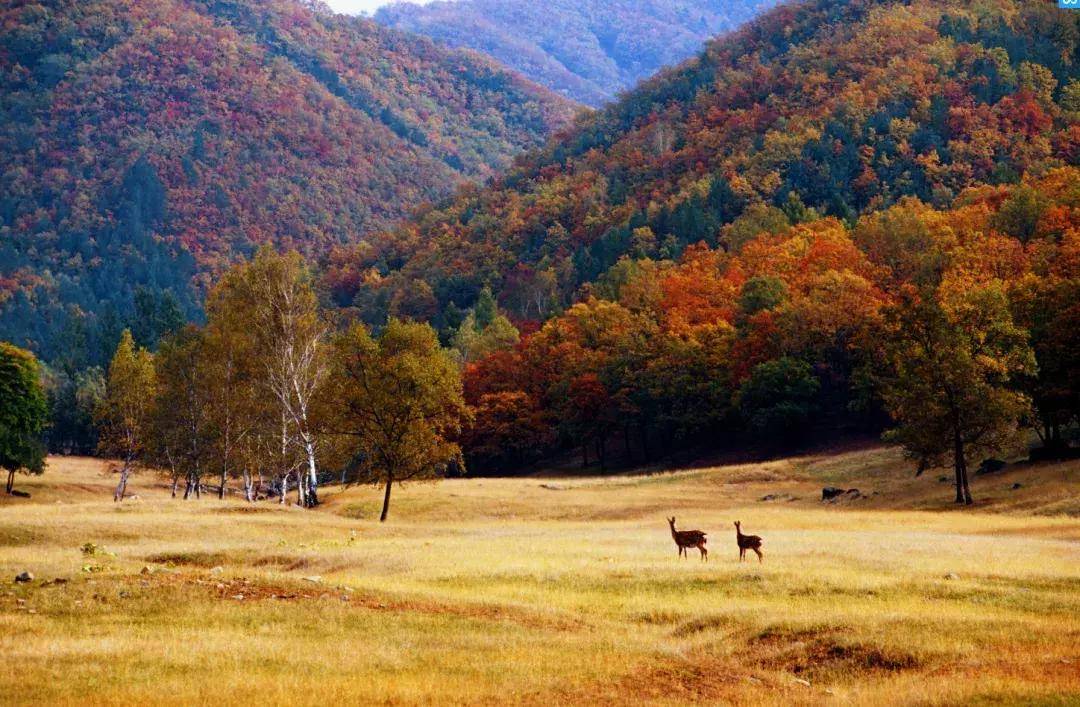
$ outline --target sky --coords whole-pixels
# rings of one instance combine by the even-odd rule
[[[370,15],[379,7],[383,5],[388,4],[390,0],[325,0],[329,6],[339,13],[356,14],[367,11]],[[410,0],[415,2],[416,0]]]

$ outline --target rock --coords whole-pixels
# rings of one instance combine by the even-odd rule
[[[224,568],[221,566],[216,566],[214,567],[213,567],[209,570],[211,574],[219,574],[223,572],[224,572]]]
[[[541,486],[539,487],[549,490],[561,491],[566,489],[567,487],[556,484],[550,484],[544,483],[539,485]]]
[[[756,684],[761,684],[762,681],[758,678],[753,676],[748,676],[747,679],[750,682]]]
[[[15,576],[15,583],[27,583],[33,581],[34,577],[33,572],[25,571]]]
[[[811,683],[807,680],[800,678],[795,678],[794,681],[795,682],[806,687],[810,687]]]
[[[982,461],[974,473],[977,475],[983,475],[993,473],[1000,471],[1006,467],[1006,462],[1002,460],[994,458],[989,458]]]
[[[244,600],[245,596],[242,594],[237,594],[232,596],[233,599],[236,600],[240,601]]]
[[[946,483],[950,481],[950,478],[947,476],[939,476],[937,480],[940,483]]]
[[[323,581],[322,580],[321,576],[314,576],[302,577],[303,581],[312,583],[319,584]]]
[[[845,489],[830,486],[822,488],[822,501],[825,501],[833,499],[845,493]]]
[[[1022,484],[1018,482],[1017,482],[1012,485],[1012,490],[1016,490],[1022,488]]]
[[[956,574],[956,573],[950,572],[946,574],[942,577],[946,580],[958,580],[960,576]]]
[[[830,688],[825,688],[823,693],[830,695],[835,695],[834,691]]]
[[[145,575],[150,575],[154,573],[154,569],[148,566],[143,566],[140,571],[140,574]]]

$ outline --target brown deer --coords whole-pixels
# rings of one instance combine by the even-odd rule
[[[679,555],[685,557],[687,548],[696,547],[700,551],[702,561],[707,561],[708,552],[705,546],[707,541],[705,532],[699,530],[679,531],[675,529],[675,516],[668,519],[671,530],[672,536],[677,546]]]
[[[735,521],[736,533],[740,562],[743,561],[747,550],[751,550],[755,552],[759,559],[760,564],[763,560],[763,554],[760,549],[763,541],[761,537],[754,535],[743,535],[741,531],[741,526],[740,521]]]

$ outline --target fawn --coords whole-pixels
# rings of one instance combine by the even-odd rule
[[[762,542],[762,538],[755,535],[743,535],[741,531],[741,526],[740,521],[735,521],[736,533],[740,562],[742,562],[748,549],[753,551],[757,554],[760,564],[763,560],[763,554],[760,549]]]
[[[668,519],[671,530],[672,536],[677,546],[679,555],[686,556],[686,549],[692,547],[696,547],[700,551],[702,561],[707,561],[708,552],[706,548],[706,533],[699,530],[679,531],[675,529],[675,516]]]

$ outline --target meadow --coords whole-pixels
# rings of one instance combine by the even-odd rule
[[[951,487],[932,471],[916,479],[896,450],[874,447],[760,463],[593,478],[557,475],[511,479],[455,479],[396,488],[389,522],[378,524],[379,489],[324,487],[319,510],[231,499],[173,500],[161,480],[147,473],[134,477],[123,505],[110,501],[115,477],[97,459],[53,458],[45,475],[16,482],[30,497],[0,499],[0,702],[7,704],[601,703],[880,704],[1080,703],[1080,463],[1019,465],[973,480],[976,509],[953,509]],[[665,518],[674,514],[680,527],[708,531],[709,562],[678,558]],[[733,525],[764,537],[765,562],[738,562]],[[860,498],[822,504],[821,487],[830,484],[860,488]],[[27,569],[36,576],[29,584],[11,581]]]

